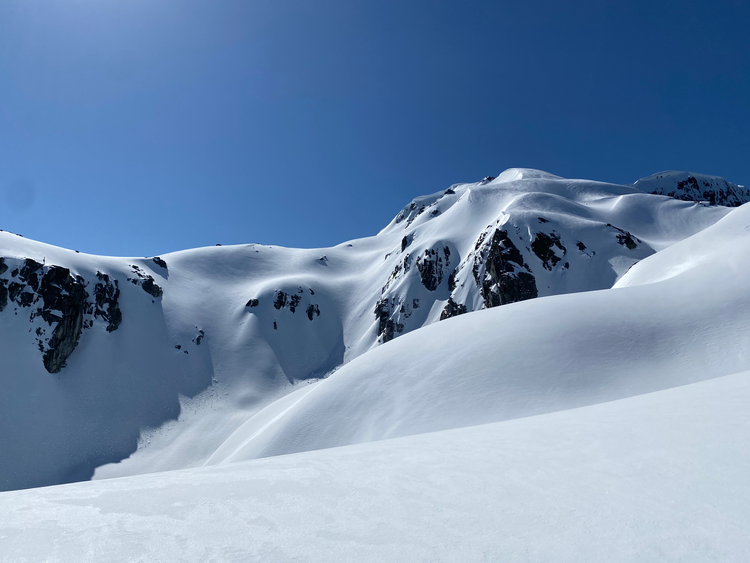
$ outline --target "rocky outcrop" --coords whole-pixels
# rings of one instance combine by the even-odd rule
[[[274,291],[273,306],[276,310],[288,309],[292,314],[296,313],[297,308],[303,307],[307,316],[310,321],[317,317],[321,314],[319,305],[315,303],[311,303],[306,298],[307,306],[302,303],[305,292],[301,286],[295,293],[288,292],[281,290]],[[247,302],[247,307],[256,307],[259,303],[259,299],[252,299]],[[314,291],[310,287],[308,290],[311,296],[314,295]],[[278,326],[274,320],[274,328],[278,331]]]
[[[16,259],[0,258],[0,313],[10,305],[15,306],[15,315],[22,309],[31,309],[28,320],[37,327],[31,331],[35,337],[35,343],[42,356],[43,365],[49,373],[58,373],[64,368],[69,357],[77,347],[83,331],[94,326],[94,321],[98,319],[106,323],[107,333],[118,329],[124,317],[119,305],[120,293],[118,282],[106,274],[97,272],[92,296],[89,292],[90,283],[81,276],[71,273],[69,269],[61,266],[44,264],[32,259]],[[8,277],[3,277],[11,269]]]
[[[405,326],[401,323],[397,323],[391,316],[395,303],[395,299],[384,298],[377,301],[374,313],[378,322],[377,329],[377,337],[384,343],[393,339],[396,334],[403,332]]]
[[[139,286],[147,293],[156,299],[163,295],[163,290],[155,281],[153,277],[136,265],[131,265],[132,272],[137,277],[131,278],[127,278],[132,284]]]
[[[450,297],[443,310],[441,313],[440,320],[445,320],[445,319],[463,314],[467,312],[467,307],[463,304],[455,302],[452,297]]]
[[[301,301],[301,298],[300,294],[289,294],[280,290],[276,290],[274,298],[274,307],[278,310],[287,307],[294,314]],[[299,293],[302,293],[301,288]]]
[[[435,291],[442,281],[445,273],[450,264],[450,248],[446,246],[441,249],[433,248],[427,250],[421,255],[417,257],[416,264],[420,277],[423,286],[430,291]]]
[[[524,261],[521,253],[509,237],[507,231],[500,229],[495,229],[488,243],[481,240],[476,244],[485,246],[484,251],[476,254],[473,270],[475,281],[481,287],[480,291],[486,308],[507,304],[537,297],[538,293],[535,279],[528,266]]]
[[[158,266],[164,269],[168,269],[167,263],[160,257],[157,256],[152,258],[153,262]]]
[[[107,332],[112,332],[118,329],[122,321],[123,316],[119,306],[120,291],[118,281],[110,279],[109,275],[97,271],[96,276],[98,281],[94,288],[95,307],[94,314],[95,318],[101,318],[107,322]]]
[[[408,234],[410,235],[406,235],[402,238],[401,245],[401,252],[402,252],[412,243],[413,239],[413,234]]]
[[[613,225],[608,223],[607,226],[615,230],[616,232],[615,236],[617,240],[620,245],[625,246],[630,250],[635,250],[642,241],[628,232]]]
[[[306,312],[307,316],[311,322],[313,320],[315,316],[320,316],[320,310],[318,305],[316,304],[312,304],[307,307]]]
[[[720,177],[676,171],[666,171],[638,180],[634,186],[651,194],[668,196],[678,200],[699,202],[710,205],[718,205],[730,207],[736,207],[750,201],[750,190],[744,186],[731,183]]]
[[[204,331],[199,329],[198,334],[193,340],[192,338],[192,342],[199,346],[205,336],[205,332]]]
[[[49,373],[57,373],[66,365],[66,361],[77,346],[84,326],[84,319],[88,305],[87,301],[88,297],[85,287],[85,281],[79,276],[73,277],[66,268],[54,266],[47,271],[42,281],[42,294],[44,305],[41,315],[51,325],[58,322],[52,334],[47,343],[47,349],[43,354],[43,363]],[[59,312],[59,317],[54,313]]]
[[[542,262],[543,267],[550,271],[561,261],[561,257],[557,256],[554,250],[554,246],[561,252],[564,257],[567,252],[565,246],[561,243],[560,236],[554,231],[548,234],[541,232],[537,233],[531,244],[531,249],[534,253]]]

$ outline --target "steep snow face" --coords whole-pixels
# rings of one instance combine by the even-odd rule
[[[296,389],[293,384],[322,377],[383,343],[453,316],[539,297],[609,288],[635,263],[717,222],[730,209],[647,195],[633,187],[559,178],[539,171],[514,169],[472,184],[460,184],[409,203],[379,235],[319,250],[300,250],[258,245],[204,248],[147,258],[110,258],[85,255],[0,232],[0,384],[5,391],[0,396],[0,489],[13,489],[89,478],[97,467],[132,456],[122,463],[101,468],[97,474],[109,476],[193,466],[206,462],[239,429],[271,403]],[[316,389],[305,384],[299,392]]]
[[[251,420],[212,461],[225,462],[332,447],[530,416],[664,389],[750,369],[750,320],[746,312],[750,306],[747,284],[750,279],[750,206],[743,206],[709,229],[663,252],[644,260],[622,279],[632,283],[622,289],[581,293],[528,301],[460,317],[421,329],[350,362],[284,410],[259,432]],[[654,278],[653,271],[672,272],[665,278]],[[677,273],[674,264],[690,264]]]
[[[662,195],[685,201],[704,202],[711,205],[720,205],[734,207],[750,202],[750,189],[728,182],[724,178],[680,171],[666,171],[638,180],[633,186],[647,193]]]

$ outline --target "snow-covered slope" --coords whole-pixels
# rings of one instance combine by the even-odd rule
[[[646,194],[637,187],[561,178],[537,171],[516,168],[477,183],[460,185],[413,201],[378,235],[315,251],[253,245],[205,248],[139,259],[88,256],[0,232],[0,452],[0,490],[88,479],[99,466],[98,476],[113,476],[192,466],[257,455],[258,439],[269,445],[266,452],[310,449],[311,445],[290,446],[285,432],[317,410],[312,403],[329,396],[332,419],[342,420],[334,389],[347,373],[365,373],[358,366],[387,364],[397,372],[413,372],[393,384],[407,386],[404,397],[422,394],[413,384],[439,357],[446,361],[440,369],[474,372],[503,359],[492,355],[499,345],[517,350],[514,362],[531,362],[537,371],[567,357],[560,341],[591,320],[599,332],[590,336],[601,351],[579,344],[578,353],[621,361],[605,332],[624,338],[638,332],[635,307],[628,317],[628,297],[574,296],[531,302],[533,298],[610,288],[634,264],[716,223],[731,210]],[[667,369],[661,380],[608,393],[583,383],[581,397],[534,399],[535,409],[497,407],[492,415],[481,407],[468,419],[460,409],[437,422],[429,408],[423,416],[393,417],[387,409],[373,419],[366,410],[345,439],[321,431],[310,444],[328,445],[507,418],[632,394],[701,378],[697,367],[683,379]],[[502,395],[489,371],[461,391],[471,405],[473,394]],[[689,290],[673,295],[645,296],[666,317]],[[527,303],[460,318],[436,324],[438,320],[520,301]],[[566,326],[549,324],[549,316],[568,314]],[[367,420],[380,425],[380,416],[390,422],[383,428],[364,429]],[[306,384],[343,366],[339,373],[321,383]],[[656,330],[677,330],[678,320],[657,325]],[[648,348],[655,358],[666,352],[666,345]],[[420,344],[433,337],[442,350]],[[253,443],[233,454],[231,444]],[[408,400],[388,407],[412,409]],[[496,339],[486,342],[487,322]],[[537,383],[557,385],[545,374]],[[425,396],[448,401],[435,390]],[[691,323],[695,318],[685,312],[681,321]],[[724,358],[726,370],[739,368]],[[630,347],[645,340],[633,336]],[[327,418],[315,413],[316,425]]]
[[[750,560],[750,493],[747,406],[750,401],[750,374],[746,372],[623,400],[500,423],[215,467],[145,475],[0,494],[0,561],[18,563],[44,561],[90,563],[125,561],[171,562],[406,561],[526,561],[591,562],[612,561],[738,562]]]
[[[750,293],[746,290],[750,277],[750,206],[741,207],[704,231],[635,265],[617,284],[621,289],[572,294],[528,301],[456,318],[417,331],[352,361],[312,389],[297,391],[295,400],[270,422],[250,420],[215,453],[209,462],[227,462],[365,442],[535,415],[655,391],[750,369]]]

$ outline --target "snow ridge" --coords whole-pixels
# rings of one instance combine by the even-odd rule
[[[637,187],[567,179],[528,169],[512,169],[413,200],[378,235],[325,249],[301,250],[251,244],[197,249],[146,258],[112,258],[85,255],[0,232],[0,316],[0,384],[5,391],[0,398],[0,489],[15,489],[99,477],[127,475],[220,462],[222,443],[245,444],[256,453],[288,450],[289,437],[276,439],[313,411],[310,402],[329,395],[318,390],[335,387],[335,382],[391,350],[400,350],[396,366],[414,354],[431,356],[416,334],[442,334],[451,327],[465,326],[476,342],[441,336],[450,367],[449,357],[466,355],[475,346],[487,346],[483,330],[473,330],[478,317],[467,314],[488,309],[544,311],[535,298],[609,289],[638,263],[718,222],[732,209],[651,195]],[[454,422],[413,424],[396,416],[380,430],[354,430],[355,442],[467,423],[458,409]],[[310,394],[279,417],[267,419],[275,404],[304,384],[322,379]],[[347,438],[313,436],[303,445],[300,433],[292,449],[308,449],[314,444],[349,443]],[[396,400],[403,412],[411,408],[405,400]],[[397,378],[393,390],[410,380]],[[538,330],[521,322],[526,331]]]

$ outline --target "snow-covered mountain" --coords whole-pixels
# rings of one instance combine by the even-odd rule
[[[645,192],[658,195],[664,195],[686,201],[701,201],[714,205],[736,207],[750,201],[750,189],[731,183],[720,177],[712,176],[681,171],[664,171],[642,179],[636,182],[635,186]]]
[[[667,353],[640,333],[635,290],[586,294],[586,306],[579,305],[580,295],[531,302],[533,298],[608,289],[628,278],[625,274],[635,264],[715,224],[732,211],[699,194],[690,202],[688,190],[677,199],[644,193],[660,190],[651,176],[630,186],[560,178],[540,171],[515,168],[473,184],[460,184],[410,202],[379,235],[313,251],[257,245],[203,248],[147,258],[112,258],[84,255],[0,232],[0,386],[0,489],[17,489],[99,477],[144,473],[371,440],[530,415],[622,397],[700,379],[702,359],[681,376],[666,369],[659,378],[649,378],[648,360]],[[634,333],[627,346],[651,344],[638,373],[610,393],[586,382],[608,365],[614,375],[620,361],[612,342]],[[598,327],[590,336],[590,362],[577,381],[550,372],[552,364],[565,365],[566,332],[584,324]],[[513,365],[514,378],[495,388],[496,370],[463,386],[456,372],[479,370]],[[665,320],[658,330],[669,331],[694,318],[673,317],[669,291],[653,303]],[[546,320],[552,314],[566,317],[570,328],[550,327]],[[383,372],[392,380],[386,387],[365,390]],[[540,392],[560,387],[570,390],[568,400]],[[529,302],[476,315],[463,314],[522,301]],[[487,345],[487,330],[498,344]],[[449,359],[464,358],[460,369]]]
[[[30,272],[0,316],[3,397],[0,458],[6,486],[74,478],[48,451],[57,439],[80,455],[79,477],[134,445],[133,433],[142,432],[137,451],[125,461],[98,466],[95,477],[133,476],[0,494],[0,561],[116,561],[126,554],[131,560],[318,561],[384,560],[743,561],[750,557],[747,402],[750,397],[750,293],[750,205],[728,208],[644,193],[632,187],[560,179],[537,171],[516,171],[416,200],[376,237],[315,251],[250,246],[213,248],[163,255],[167,270],[152,261],[88,257],[3,234],[7,285],[18,283],[27,257],[43,263],[29,308],[17,303],[19,293],[29,293]],[[44,359],[63,320],[48,324],[44,317],[71,310],[45,306],[44,277],[58,279],[60,306],[82,285],[81,337],[60,372],[49,374]],[[390,308],[393,341],[384,343],[382,299],[425,299],[430,313],[420,317]],[[531,283],[539,296],[496,304]],[[407,253],[416,255],[411,266],[386,287],[391,274]],[[534,244],[540,232],[561,243],[548,246],[558,261]],[[468,312],[438,321],[450,300]],[[162,291],[158,297],[144,290],[149,275]],[[338,361],[344,364],[321,380],[313,376]],[[50,463],[58,472],[43,473],[34,463]],[[47,273],[63,263],[70,277]]]

